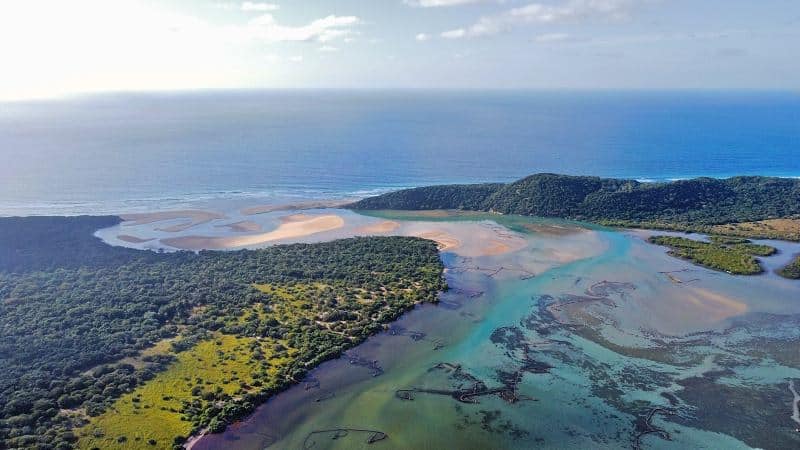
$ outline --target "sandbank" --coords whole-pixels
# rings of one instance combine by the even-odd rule
[[[318,209],[333,208],[345,205],[352,202],[350,200],[332,200],[328,201],[316,201],[302,202],[291,204],[267,205],[261,205],[245,208],[239,212],[243,215],[256,215],[279,211]]]
[[[225,249],[260,245],[274,241],[302,237],[337,229],[344,226],[344,219],[337,215],[323,215],[321,216],[310,216],[305,219],[281,223],[278,228],[270,232],[252,235],[215,237],[199,236],[189,236],[161,239],[163,244],[176,248],[188,250],[217,249]]]
[[[153,240],[156,238],[142,238],[135,236],[123,234],[115,236],[119,239],[119,240],[130,243],[137,244],[145,243]]]
[[[215,228],[227,228],[235,232],[257,232],[262,230],[261,225],[255,222],[246,220],[228,224],[216,225]]]
[[[369,234],[379,234],[388,233],[394,231],[400,227],[400,224],[397,222],[388,220],[377,223],[363,226],[355,230],[356,233]]]
[[[167,211],[146,213],[126,214],[119,216],[125,221],[124,226],[132,226],[148,224],[162,221],[178,219],[188,219],[188,222],[178,224],[162,228],[157,228],[158,231],[171,232],[180,232],[201,224],[203,224],[214,220],[227,218],[226,216],[216,212],[200,210],[178,210],[174,211]]]
[[[587,231],[588,230],[576,227],[570,227],[555,225],[550,225],[529,223],[521,225],[526,229],[532,232],[556,236],[568,235]]]
[[[299,214],[294,214],[286,216],[280,217],[279,220],[282,224],[307,221],[315,216],[302,213],[297,213]]]
[[[450,251],[461,247],[461,241],[452,235],[442,231],[430,231],[417,234],[414,236],[431,240],[437,242],[440,251]]]
[[[688,287],[686,295],[680,297],[679,300],[687,304],[686,308],[695,310],[695,314],[705,317],[713,322],[717,322],[743,314],[748,311],[748,306],[744,303],[740,301],[704,288]]]

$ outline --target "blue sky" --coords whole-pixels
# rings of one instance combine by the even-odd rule
[[[0,99],[43,97],[93,91],[159,90],[212,88],[488,88],[581,89],[749,88],[762,89],[800,89],[800,0],[279,0],[242,2],[219,0],[5,0],[0,7],[0,51],[4,72],[0,80]]]

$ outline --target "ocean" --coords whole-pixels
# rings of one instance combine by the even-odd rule
[[[358,197],[404,187],[445,183],[506,182],[537,172],[545,172],[661,180],[700,176],[723,177],[742,174],[800,176],[800,94],[785,92],[714,92],[692,91],[648,92],[439,91],[220,91],[169,93],[106,94],[47,101],[0,103],[0,215],[65,214],[95,214],[179,208],[217,201],[254,202]]]

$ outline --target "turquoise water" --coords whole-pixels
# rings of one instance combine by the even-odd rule
[[[800,94],[785,92],[548,92],[512,91],[482,92],[428,91],[243,91],[237,92],[108,95],[23,103],[0,103],[0,215],[102,213],[179,208],[217,200],[251,202],[360,196],[402,187],[454,182],[510,181],[537,171],[659,180],[700,176],[722,177],[743,174],[800,176]]]
[[[790,417],[792,393],[787,388],[788,380],[800,377],[800,301],[800,285],[768,277],[734,277],[688,266],[632,235],[599,229],[571,236],[596,250],[575,261],[562,263],[528,278],[508,271],[489,277],[492,267],[537,264],[539,249],[567,242],[567,237],[537,233],[528,234],[529,246],[515,253],[467,258],[450,253],[444,255],[451,291],[442,295],[440,306],[422,306],[391,326],[394,331],[376,336],[341,359],[324,364],[306,382],[270,400],[251,417],[222,434],[203,438],[195,449],[322,448],[352,449],[529,448],[643,448],[684,449],[791,448],[800,445],[800,438]],[[718,297],[745,304],[748,311],[723,318],[702,317],[692,322],[669,310],[683,310],[695,317],[702,306],[683,301],[695,297],[719,310],[727,303],[714,303]],[[465,392],[480,382],[480,390],[501,390],[461,402],[452,392]],[[349,361],[357,356],[377,363],[384,371],[379,374]],[[678,277],[696,280],[677,285],[660,272],[677,270]],[[501,217],[497,222],[517,225],[534,219]],[[424,338],[414,341],[406,331],[420,332]],[[382,432],[389,437],[373,443],[367,442]],[[688,331],[677,333],[660,332],[684,327]]]

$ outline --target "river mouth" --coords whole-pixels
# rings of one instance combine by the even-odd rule
[[[292,239],[309,242],[363,234],[422,236],[439,242],[450,290],[442,294],[438,305],[421,305],[390,326],[389,330],[312,371],[306,380],[264,403],[252,416],[217,435],[206,436],[194,443],[194,449],[329,448],[698,448],[790,448],[800,445],[800,435],[792,418],[795,397],[788,385],[800,376],[800,284],[771,275],[742,277],[706,270],[665,255],[663,249],[647,244],[642,234],[613,231],[561,221],[479,214],[385,213],[366,217],[342,209],[304,211],[308,216],[335,215],[342,218],[344,226]],[[267,230],[289,212],[271,212],[269,216],[250,216]],[[184,233],[222,233],[231,232],[208,222]],[[158,230],[123,226],[129,234],[158,239]],[[800,250],[799,244],[779,243],[782,259]],[[119,230],[104,230],[99,235],[112,241]],[[160,244],[156,241],[126,243],[143,248]],[[241,220],[226,213],[231,223]]]

